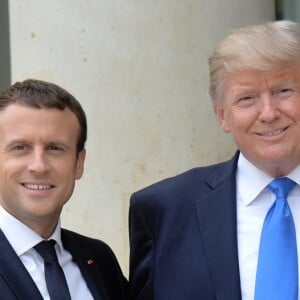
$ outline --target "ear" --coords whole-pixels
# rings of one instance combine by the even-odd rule
[[[86,149],[83,149],[78,153],[77,158],[75,169],[75,179],[77,180],[81,178],[84,170],[84,165],[86,154]]]
[[[219,104],[213,106],[213,107],[215,115],[220,125],[220,126],[225,133],[229,133],[231,132],[230,123],[224,109],[222,105],[217,105]]]

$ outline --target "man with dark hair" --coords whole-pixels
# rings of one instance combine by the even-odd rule
[[[80,104],[70,93],[58,86],[44,81],[30,79],[17,83],[0,92],[0,262],[0,283],[1,299],[10,300],[16,299],[25,300],[49,299],[53,300],[64,299],[96,299],[119,300],[126,299],[126,290],[127,282],[112,251],[104,242],[83,236],[60,227],[60,215],[64,205],[72,195],[75,183],[82,176],[86,152],[85,147],[87,132],[86,116]]]

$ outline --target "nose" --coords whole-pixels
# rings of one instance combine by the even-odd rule
[[[260,100],[259,113],[259,119],[261,122],[265,122],[269,123],[272,122],[280,117],[280,112],[278,108],[278,104],[276,100],[269,94],[265,95],[263,95]]]
[[[28,169],[30,172],[37,173],[44,173],[48,171],[49,167],[45,154],[42,150],[36,150],[32,152],[32,157],[31,155],[30,161],[28,165]]]

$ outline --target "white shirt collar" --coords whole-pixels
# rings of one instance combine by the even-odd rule
[[[21,222],[9,213],[0,205],[0,228],[19,257],[31,249],[37,244],[44,239],[38,234],[26,225]],[[53,233],[49,238],[55,240],[57,243],[59,251],[63,250],[62,245],[61,236],[60,219]]]
[[[247,206],[253,202],[257,197],[264,189],[274,178],[257,168],[240,153],[238,164],[236,177],[237,187],[237,198],[242,200],[245,206]],[[294,181],[300,186],[300,166],[298,166],[287,176]]]

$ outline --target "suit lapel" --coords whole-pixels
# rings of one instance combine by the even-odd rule
[[[211,190],[196,201],[196,207],[204,249],[215,289],[217,299],[224,300],[241,300],[239,271],[237,245],[236,207],[235,175],[238,153],[231,161],[221,168],[214,171],[208,179],[205,185]]]
[[[78,266],[87,284],[87,285],[95,300],[105,300],[109,299],[105,286],[102,274],[97,267],[97,261],[92,254],[87,248],[82,246],[78,241],[78,240],[69,235],[66,231],[62,229],[62,239],[64,247],[72,254],[73,259]]]
[[[43,299],[30,275],[17,255],[9,243],[2,231],[0,229],[0,275],[2,276],[16,296],[16,299],[29,300],[35,299],[36,300]],[[3,290],[0,294],[4,294]]]

